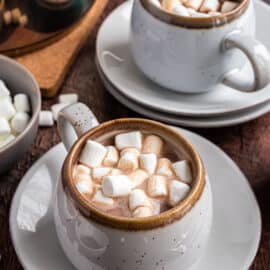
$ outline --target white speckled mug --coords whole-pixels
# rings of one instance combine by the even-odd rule
[[[85,105],[78,103],[64,109],[60,114],[58,121],[59,132],[66,147],[69,152],[63,166],[57,189],[54,211],[56,229],[62,248],[69,259],[78,270],[155,270],[159,269],[174,270],[186,270],[199,260],[207,244],[212,222],[212,196],[208,180],[205,175],[205,170],[202,162],[198,154],[191,144],[175,130],[160,123],[144,119],[119,119],[103,123],[93,128],[97,123],[94,116]],[[144,218],[129,218],[112,216],[100,211],[89,204],[84,197],[79,194],[72,180],[72,169],[78,158],[79,154],[87,139],[96,139],[105,134],[110,134],[116,131],[139,130],[156,134],[170,143],[189,158],[192,166],[194,179],[190,193],[187,197],[175,207],[156,216]],[[74,144],[75,134],[74,129],[80,138]]]
[[[235,89],[242,91],[258,91],[270,83],[270,56],[267,48],[254,38],[255,32],[255,14],[252,0],[242,0],[238,7],[231,11],[221,15],[201,18],[185,17],[169,13],[153,4],[151,0],[134,0],[132,15],[130,43],[134,61],[142,72],[153,81],[162,86],[179,92],[192,93],[205,92],[214,89],[217,84],[221,82]],[[242,69],[248,61],[248,59],[253,69],[254,77]]]

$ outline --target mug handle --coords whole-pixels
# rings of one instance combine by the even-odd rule
[[[75,103],[68,106],[61,110],[58,115],[57,124],[59,133],[62,141],[67,151],[69,151],[72,146],[77,139],[83,134],[99,124],[94,114],[85,104],[81,103]]]
[[[242,70],[242,73],[238,70],[229,72],[223,79],[223,84],[240,91],[246,92],[257,91],[263,88],[269,84],[270,80],[270,54],[266,47],[260,42],[251,36],[245,34],[240,31],[233,31],[224,38],[222,45],[224,51],[230,50],[235,48],[241,50],[246,56],[251,64],[254,74],[254,79],[247,78]]]

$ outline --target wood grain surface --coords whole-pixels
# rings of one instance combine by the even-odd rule
[[[228,128],[216,129],[192,130],[204,136],[219,146],[236,162],[248,178],[257,197],[262,211],[263,223],[262,237],[259,251],[251,268],[253,270],[270,270],[270,113],[260,118],[251,122],[233,127]],[[105,89],[99,77],[94,63],[95,43],[96,33],[92,33],[86,44],[81,51],[75,63],[70,71],[61,91],[64,93],[71,92],[77,92],[80,96],[80,100],[86,103],[93,111],[100,122],[121,117],[141,117],[122,105],[113,98]],[[0,252],[1,256],[0,265],[0,270],[17,270],[22,269],[14,251],[10,238],[8,221],[10,204],[12,197],[21,178],[36,160],[43,155],[46,151],[59,142],[59,137],[55,128],[41,128],[32,147],[20,162],[10,171],[5,175],[0,177]],[[111,0],[109,6],[100,21],[116,6],[124,0]],[[56,99],[43,101],[43,109],[49,108],[51,104],[56,103]]]

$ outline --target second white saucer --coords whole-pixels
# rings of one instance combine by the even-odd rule
[[[205,164],[210,180],[213,197],[213,207],[214,211],[212,231],[208,247],[200,262],[190,270],[248,270],[257,252],[261,233],[261,217],[257,202],[247,180],[235,164],[226,154],[213,144],[200,136],[182,129],[178,130],[191,141],[199,152]],[[36,162],[22,179],[13,199],[10,214],[10,228],[12,241],[19,259],[25,270],[70,270],[74,269],[62,251],[56,235],[53,217],[53,196],[56,183],[66,152],[61,143],[53,148]]]
[[[232,114],[220,116],[212,117],[203,117],[205,118],[183,116],[160,112],[156,110],[153,110],[135,102],[129,99],[125,96],[121,94],[118,90],[106,77],[101,70],[99,66],[98,60],[96,60],[97,67],[101,78],[107,90],[121,103],[133,110],[147,117],[164,122],[175,125],[179,125],[188,127],[205,128],[213,128],[231,126],[253,120],[266,113],[270,112],[270,101],[265,102],[250,109],[248,109]]]
[[[132,1],[127,1],[112,12],[104,22],[99,31],[97,39],[96,50],[98,60],[102,71],[111,83],[113,83],[118,91],[127,98],[150,109],[154,109],[163,113],[169,113],[184,116],[202,117],[227,115],[233,113],[252,108],[269,100],[270,98],[270,85],[261,91],[250,93],[246,93],[240,92],[219,83],[214,91],[202,94],[190,95],[173,92],[159,86],[147,79],[137,68],[134,63],[130,52],[129,41],[130,19],[131,15]],[[257,36],[266,46],[270,51],[270,36],[265,34],[270,27],[270,10],[269,6],[261,1],[255,0],[255,8],[257,20]]]

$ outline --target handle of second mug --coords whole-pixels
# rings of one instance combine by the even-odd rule
[[[260,42],[251,36],[245,34],[239,31],[234,31],[227,36],[224,40],[222,46],[224,50],[228,50],[237,48],[243,52],[246,56],[250,62],[254,73],[254,80],[252,81],[247,78],[241,71],[233,72],[226,74],[223,80],[224,84],[235,89],[246,92],[257,91],[267,86],[270,82],[270,54],[266,47]]]
[[[59,112],[57,122],[58,129],[61,139],[64,144],[67,151],[69,151],[72,146],[77,139],[79,137],[86,132],[92,128],[98,125],[98,121],[93,113],[85,104],[81,103],[76,103],[66,107]]]

